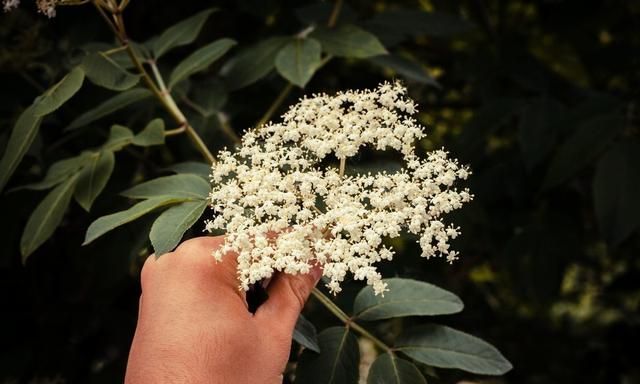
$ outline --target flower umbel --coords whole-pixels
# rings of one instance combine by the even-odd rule
[[[457,253],[449,248],[449,240],[459,235],[459,228],[442,223],[442,215],[459,208],[473,198],[467,189],[458,190],[455,185],[457,180],[467,178],[469,171],[441,150],[430,152],[425,159],[417,157],[414,149],[415,141],[425,136],[423,129],[412,116],[416,113],[416,105],[406,95],[406,89],[399,83],[384,83],[374,90],[340,92],[336,96],[318,95],[302,99],[284,114],[282,123],[272,123],[245,133],[238,152],[221,151],[219,163],[213,164],[211,179],[213,186],[210,196],[212,208],[218,215],[207,223],[207,230],[224,229],[227,233],[224,246],[212,254],[218,259],[230,251],[238,254],[238,274],[242,289],[269,277],[277,270],[292,274],[309,272],[311,264],[321,264],[324,276],[329,280],[327,286],[334,294],[341,291],[340,284],[350,272],[356,280],[366,280],[379,295],[387,289],[375,264],[393,258],[394,250],[383,245],[383,239],[398,237],[403,230],[418,235],[423,257],[445,256],[448,261],[457,259]],[[401,152],[405,165],[401,171],[394,173],[344,175],[344,164],[366,145],[381,151],[391,149]],[[340,161],[340,167],[322,167],[332,155]]]

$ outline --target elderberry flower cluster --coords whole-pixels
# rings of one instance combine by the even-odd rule
[[[455,185],[458,180],[467,178],[469,171],[440,150],[430,152],[424,159],[415,155],[415,141],[425,136],[422,128],[412,116],[416,113],[416,104],[406,96],[406,89],[399,83],[384,83],[374,90],[340,92],[336,96],[318,95],[302,99],[284,114],[282,123],[272,123],[246,133],[237,152],[222,151],[219,160],[212,168],[211,205],[216,214],[214,219],[207,222],[207,230],[224,229],[227,233],[224,246],[212,253],[218,260],[230,251],[238,256],[238,276],[243,290],[279,270],[289,274],[308,273],[312,264],[320,264],[328,281],[327,286],[334,294],[341,291],[340,285],[350,272],[355,280],[365,280],[380,295],[387,287],[374,264],[394,257],[393,249],[383,244],[383,239],[398,237],[403,230],[418,235],[423,257],[445,256],[448,261],[457,259],[457,253],[449,248],[449,240],[459,235],[459,228],[443,223],[442,216],[472,199],[468,189],[459,190]],[[406,166],[398,173],[389,173],[344,175],[344,164],[366,146],[379,150],[395,150],[401,153]],[[340,166],[326,166],[331,159],[339,161]]]

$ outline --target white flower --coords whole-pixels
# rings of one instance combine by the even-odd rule
[[[460,207],[473,197],[466,188],[460,191],[454,186],[458,180],[467,178],[469,170],[449,158],[444,150],[431,151],[425,160],[420,158],[414,152],[415,141],[425,136],[423,129],[411,116],[417,112],[414,102],[406,97],[406,89],[399,83],[384,83],[374,90],[341,92],[332,97],[322,94],[302,99],[284,114],[282,123],[272,123],[246,133],[236,154],[224,150],[212,168],[211,205],[217,216],[207,223],[207,230],[224,229],[227,233],[224,246],[213,254],[218,260],[229,251],[237,252],[239,284],[246,290],[252,284],[269,277],[276,271],[294,274],[308,272],[311,264],[320,264],[328,281],[327,286],[334,294],[341,291],[340,284],[350,272],[355,280],[365,280],[379,295],[387,289],[374,263],[393,259],[394,251],[383,246],[383,239],[400,236],[403,230],[418,235],[423,257],[444,256],[449,262],[457,259],[457,253],[449,249],[448,240],[459,236],[459,228],[442,224],[442,215]],[[345,163],[365,146],[381,150],[396,150],[402,154],[407,167],[396,173],[343,175],[337,167],[325,166],[331,155]]]
[[[3,0],[3,6],[4,12],[8,12],[18,7],[20,3],[20,0]]]

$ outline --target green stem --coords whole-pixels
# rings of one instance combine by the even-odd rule
[[[333,7],[332,12],[328,21],[327,26],[332,29],[335,25],[338,19],[338,17],[342,8],[343,0],[336,0],[336,2]]]
[[[181,134],[185,132],[186,130],[186,128],[183,124],[183,126],[173,129],[169,130],[165,130],[164,135],[167,136],[172,136]]]
[[[146,85],[152,92],[178,124],[180,128],[169,131],[169,136],[185,132],[201,154],[211,163],[215,163],[216,160],[194,128],[190,126],[186,118],[167,89],[155,63],[150,61],[150,65],[156,80],[155,82],[144,67],[133,48],[129,42],[121,12],[122,9],[117,6],[112,10],[113,23],[103,9],[103,3],[98,0],[94,0],[93,3],[101,15],[105,20],[121,43]],[[125,1],[120,4],[126,6],[127,2]]]
[[[254,126],[258,129],[268,122],[284,101],[289,94],[293,90],[294,84],[288,83],[273,102],[269,108],[261,118]]]
[[[215,163],[217,161],[204,142],[192,126],[188,122],[186,118],[178,106],[168,90],[162,77],[154,61],[149,61],[149,65],[160,89],[160,93],[161,97],[164,101],[167,108],[181,127],[184,127],[184,131],[204,157],[211,163]]]
[[[392,349],[379,339],[370,333],[365,329],[359,325],[318,289],[314,288],[312,291],[313,296],[319,301],[349,328],[353,329],[356,332],[372,341],[375,345],[386,352],[393,353]]]

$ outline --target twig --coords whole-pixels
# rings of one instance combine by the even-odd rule
[[[358,324],[344,312],[318,289],[314,288],[312,291],[312,295],[326,307],[331,312],[347,326],[363,336],[369,339],[377,346],[381,349],[392,354],[392,349],[383,342]]]

